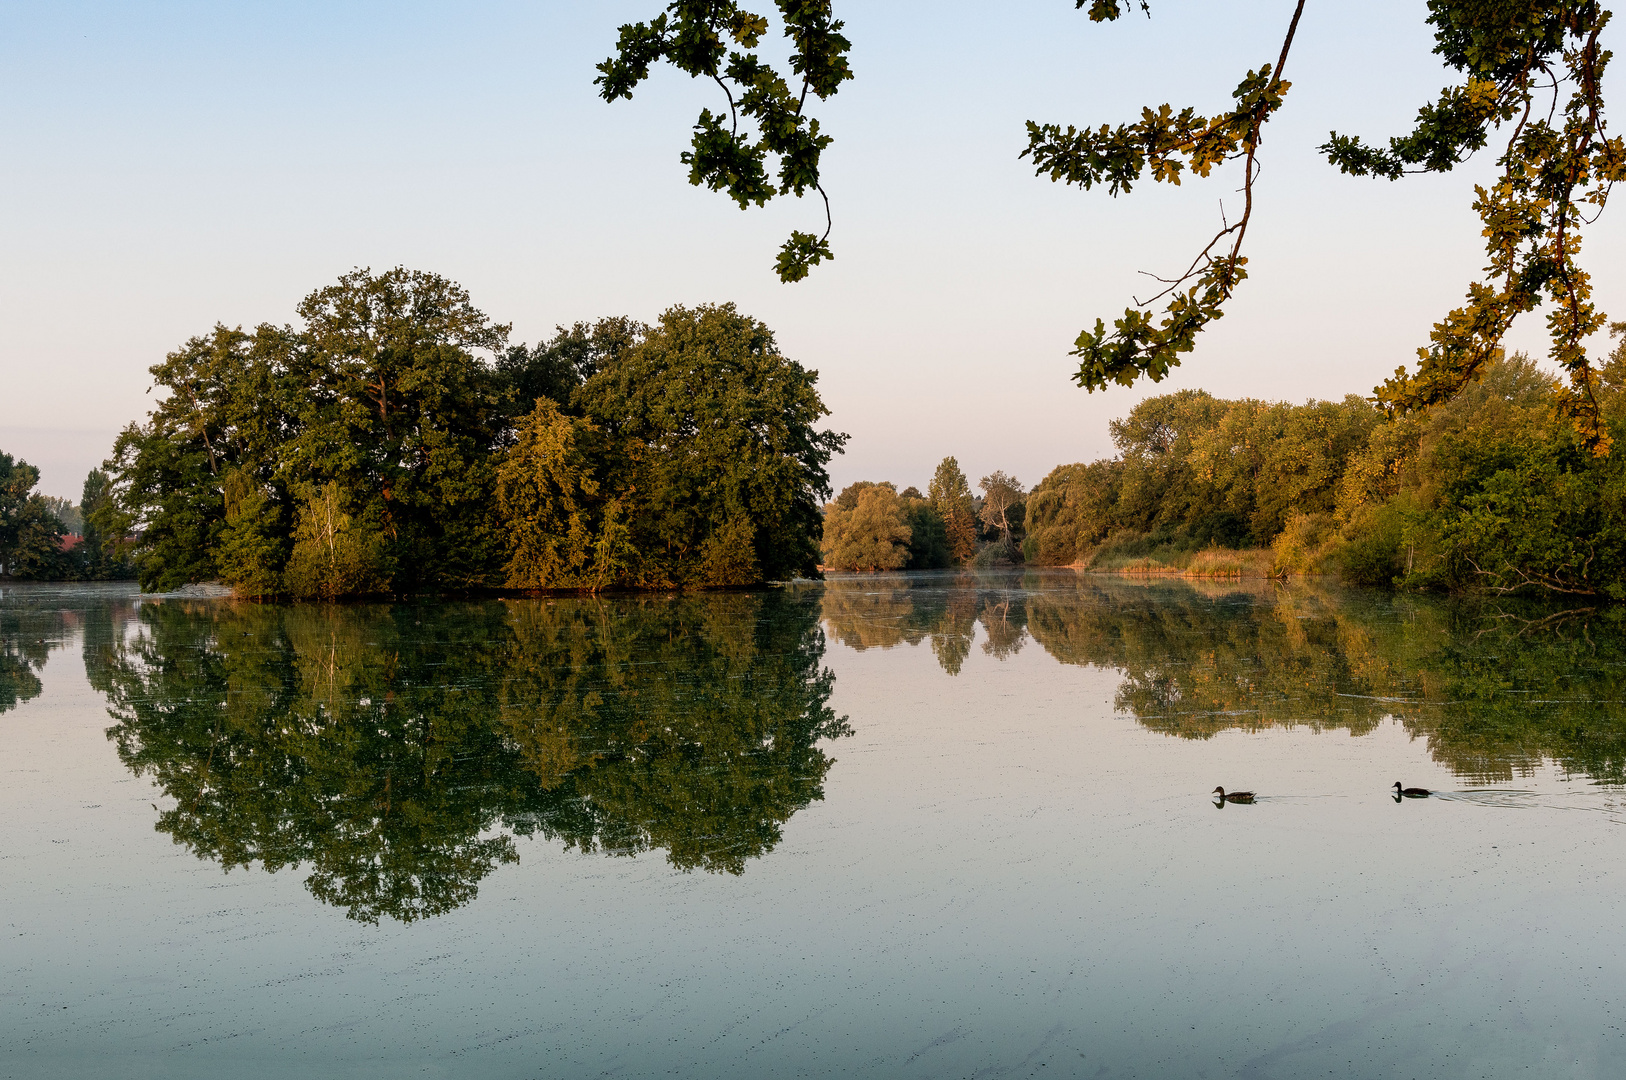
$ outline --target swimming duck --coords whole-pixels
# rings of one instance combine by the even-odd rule
[[[1414,798],[1422,798],[1430,796],[1431,792],[1427,789],[1415,787],[1402,787],[1401,782],[1395,782],[1394,786],[1397,796],[1402,796]]]
[[[1213,794],[1217,795],[1221,801],[1225,801],[1237,803],[1252,803],[1255,799],[1255,793],[1250,791],[1234,791],[1230,793],[1226,793],[1223,787],[1215,787]]]

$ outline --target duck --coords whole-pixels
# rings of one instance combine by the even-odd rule
[[[1397,796],[1402,796],[1414,798],[1423,798],[1431,796],[1430,790],[1416,787],[1402,787],[1401,783],[1397,781],[1393,786]]]
[[[1213,793],[1219,797],[1220,801],[1239,803],[1252,803],[1255,799],[1255,793],[1250,791],[1235,791],[1228,793],[1221,787],[1216,787]]]

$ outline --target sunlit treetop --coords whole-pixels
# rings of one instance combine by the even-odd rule
[[[1602,78],[1611,55],[1598,44],[1611,15],[1594,0],[1429,0],[1427,22],[1435,30],[1436,52],[1461,79],[1419,111],[1415,130],[1378,147],[1335,131],[1320,149],[1342,172],[1393,179],[1412,173],[1448,171],[1504,134],[1497,181],[1474,189],[1489,258],[1481,280],[1470,283],[1465,303],[1436,323],[1414,374],[1400,369],[1374,393],[1391,413],[1424,408],[1454,395],[1496,355],[1514,318],[1547,303],[1552,358],[1569,376],[1555,403],[1597,454],[1610,449],[1595,396],[1597,377],[1584,342],[1606,324],[1593,302],[1589,275],[1576,262],[1583,227],[1595,220],[1626,167],[1626,147],[1605,128]],[[1242,203],[1182,271],[1158,279],[1163,290],[1128,307],[1110,328],[1100,319],[1075,340],[1076,382],[1088,390],[1164,377],[1188,352],[1248,274],[1242,249],[1252,213],[1263,131],[1292,86],[1282,76],[1306,2],[1282,3],[1287,26],[1276,57],[1245,72],[1225,106],[1213,114],[1167,104],[1145,107],[1135,122],[1089,126],[1029,122],[1025,157],[1053,181],[1127,195],[1142,178],[1179,185],[1188,174],[1206,179],[1218,165],[1243,162]],[[827,209],[824,235],[795,232],[781,249],[777,269],[783,281],[797,281],[831,254],[829,202],[819,181],[820,154],[832,141],[803,110],[810,93],[823,100],[852,75],[845,57],[850,46],[827,2],[777,1],[783,32],[794,44],[787,77],[749,52],[768,31],[768,20],[729,2],[672,3],[654,21],[622,26],[617,55],[600,65],[599,91],[607,101],[629,96],[657,61],[718,82],[728,101],[727,117],[703,109],[684,157],[692,183],[727,192],[743,208],[778,195],[818,191]],[[1131,12],[1152,16],[1150,0],[1073,0],[1095,22],[1112,22]],[[767,155],[778,157],[778,181],[768,178]],[[741,131],[742,120],[757,124],[756,134]]]

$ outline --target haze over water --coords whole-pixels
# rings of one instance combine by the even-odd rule
[[[850,576],[758,594],[374,605],[247,605],[199,597],[141,597],[125,586],[6,586],[0,604],[0,1076],[732,1076],[1435,1077],[1618,1076],[1623,1040],[1626,641],[1619,615],[1256,584],[1194,585],[1051,572]],[[1214,805],[1215,785],[1258,791],[1256,805]],[[1438,794],[1396,803],[1394,781]]]

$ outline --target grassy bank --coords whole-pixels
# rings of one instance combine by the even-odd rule
[[[1161,575],[1214,578],[1268,577],[1273,574],[1273,553],[1269,548],[1237,549],[1213,546],[1198,548],[1167,542],[1157,542],[1144,535],[1118,535],[1099,545],[1076,564],[1094,572],[1115,573],[1130,575]]]

